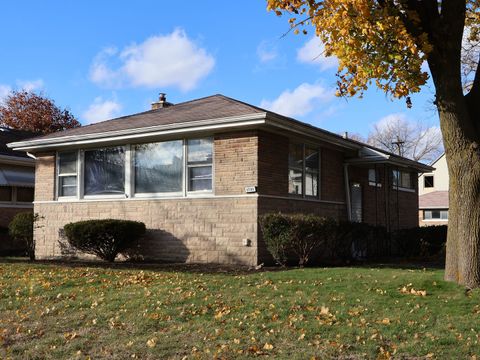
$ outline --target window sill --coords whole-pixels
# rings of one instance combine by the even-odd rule
[[[369,182],[369,186],[377,187],[381,188],[382,186],[382,184],[381,183]]]
[[[424,219],[421,221],[426,222],[448,222],[448,219]]]

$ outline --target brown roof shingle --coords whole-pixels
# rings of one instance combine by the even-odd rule
[[[239,116],[265,112],[264,110],[248,104],[218,94],[207,97],[181,103],[168,107],[155,110],[151,110],[118,118],[50,134],[36,138],[41,140],[57,138],[66,136],[91,134],[148,127],[159,125],[164,125],[219,118]]]
[[[442,208],[449,209],[449,191],[436,191],[419,196],[419,209],[434,208]]]

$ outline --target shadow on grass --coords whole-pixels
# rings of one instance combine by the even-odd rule
[[[31,261],[25,257],[5,257],[0,259],[0,264],[25,264],[34,265],[55,266],[67,268],[82,268],[86,267],[109,270],[143,270],[163,272],[174,272],[198,274],[204,274],[233,275],[231,276],[253,274],[261,272],[282,272],[296,270],[300,267],[289,266],[284,268],[272,266],[258,268],[240,265],[209,264],[201,263],[192,263],[132,262],[125,261],[121,262],[109,263],[93,260],[89,261],[83,260],[43,260]],[[304,269],[323,269],[346,268],[358,267],[359,268],[374,268],[397,269],[407,270],[410,269],[429,269],[436,270],[444,268],[444,264],[436,262],[421,261],[419,260],[409,261],[402,259],[391,259],[389,260],[374,262],[358,262],[340,265],[339,264],[331,265],[308,266]]]

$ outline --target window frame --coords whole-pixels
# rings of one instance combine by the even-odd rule
[[[80,151],[76,149],[72,150],[68,150],[57,151],[56,154],[56,172],[55,170],[56,176],[55,184],[56,190],[56,196],[57,200],[60,199],[78,199],[80,194],[79,177],[80,179],[82,175],[80,171]],[[76,173],[60,174],[60,154],[69,152],[76,153]],[[60,177],[67,177],[70,176],[76,176],[76,195],[72,196],[66,196],[60,195]]]
[[[382,184],[380,178],[380,173],[379,169],[375,168],[370,168],[369,167],[367,176],[368,178],[368,182],[369,186],[380,187],[382,187]],[[370,176],[373,171],[375,177],[375,181],[370,180]]]
[[[414,181],[411,171],[396,169],[392,169],[391,173],[392,179],[392,189],[397,190],[409,192],[416,192],[416,190],[415,181],[419,182],[416,180]],[[405,173],[409,175],[410,179],[410,183],[411,187],[407,187],[403,186],[402,181],[402,174],[406,174]],[[398,173],[397,182],[395,185],[395,178],[394,173],[396,172]]]
[[[442,222],[448,222],[448,215],[449,210],[445,208],[441,208],[437,209],[433,208],[434,209],[424,209],[422,210],[423,214],[422,219],[423,221]],[[435,212],[436,211],[440,212],[439,213],[439,217],[433,217],[433,212]],[[426,217],[427,212],[431,213],[430,214],[430,217]],[[446,212],[446,217],[442,217],[443,213],[444,215]]]
[[[133,144],[129,144],[130,169],[130,173],[128,178],[130,179],[130,192],[127,196],[133,198],[151,198],[174,197],[180,197],[185,195],[185,167],[186,145],[185,139],[175,139],[171,140],[166,140]],[[143,144],[152,144],[166,142],[170,141],[181,141],[182,143],[182,189],[177,192],[136,192],[135,187],[136,183],[135,172],[135,153],[136,151],[135,146]]]
[[[55,201],[93,200],[108,199],[114,200],[131,199],[180,198],[214,196],[215,192],[215,139],[213,135],[202,137],[186,137],[167,139],[153,140],[149,142],[142,142],[102,146],[60,150],[56,150],[55,193]],[[135,193],[135,163],[134,165],[135,145],[150,143],[166,142],[168,141],[182,141],[183,163],[182,190],[179,192],[145,193]],[[123,146],[125,155],[125,163],[124,194],[85,195],[84,190],[85,162],[85,151],[92,151]],[[187,159],[188,141],[196,139],[211,139],[212,153],[212,160],[211,164],[190,165],[190,167],[199,167],[210,166],[212,170],[212,183],[211,190],[206,190],[188,191],[188,163]],[[76,183],[77,191],[75,196],[60,196],[59,181],[59,166],[60,154],[67,152],[76,152],[77,156],[77,166]],[[69,173],[68,176],[74,176]]]
[[[131,181],[129,180],[130,175],[128,171],[127,173],[127,168],[130,168],[129,164],[127,161],[127,148],[130,148],[129,144],[122,145],[116,145],[99,147],[80,149],[81,157],[81,199],[121,199],[129,197],[128,193],[131,189],[127,189],[127,182]],[[109,149],[110,148],[123,148],[125,153],[124,160],[124,194],[103,194],[89,195],[85,194],[85,151],[94,151],[98,150]]]
[[[287,176],[287,182],[291,181],[290,180],[290,169],[299,170],[299,167],[291,167],[289,159],[290,155],[290,145],[302,146],[302,190],[299,194],[294,193],[290,193],[289,188],[289,184],[287,190],[288,196],[296,198],[302,198],[312,200],[321,200],[321,159],[322,153],[321,148],[317,145],[310,143],[292,140],[290,140],[288,144],[288,148],[287,167],[288,171]],[[307,173],[306,166],[306,148],[318,152],[317,191],[317,195],[306,195],[306,177]],[[314,173],[310,171],[309,173]]]
[[[424,189],[431,189],[435,187],[434,176],[435,175],[432,174],[428,175],[424,175],[423,184]],[[426,182],[427,178],[431,178],[431,186],[426,186]]]
[[[214,194],[215,172],[215,165],[214,167],[215,160],[214,141],[214,137],[211,136],[207,137],[199,137],[185,138],[184,141],[184,197],[190,196],[192,197],[205,195],[206,194]],[[212,182],[210,190],[197,190],[193,191],[189,190],[189,180],[190,182],[189,170],[190,168],[199,167],[204,167],[209,166],[205,164],[191,165],[188,164],[188,140],[199,140],[201,139],[211,139],[212,151],[212,161],[210,165],[212,170],[211,181]]]

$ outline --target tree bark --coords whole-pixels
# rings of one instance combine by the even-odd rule
[[[456,83],[452,83],[451,78],[445,81],[441,80],[437,82],[438,107],[449,173],[449,224],[447,240],[445,278],[446,280],[456,282],[470,288],[480,287],[480,150],[479,146],[480,142],[474,114],[475,104],[470,105]]]

